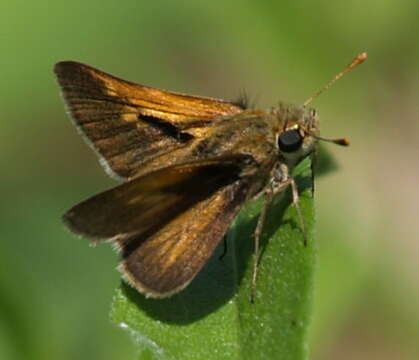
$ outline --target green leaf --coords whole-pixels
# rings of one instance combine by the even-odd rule
[[[312,180],[308,158],[296,170],[294,175],[300,192],[300,204],[306,225],[308,245],[304,247],[304,238],[295,208],[291,204],[290,191],[286,191],[276,199],[269,212],[262,236],[263,252],[260,263],[255,302],[250,302],[254,242],[252,237],[262,202],[258,201],[247,204],[239,214],[227,236],[227,255],[220,259],[223,249],[222,244],[204,268],[187,288],[171,298],[160,300],[147,299],[125,284],[118,289],[113,304],[111,314],[112,320],[130,331],[138,345],[140,354],[138,359],[177,359],[181,360],[242,359],[280,359],[301,360],[307,358],[307,330],[311,316],[314,259],[315,255],[313,240],[314,209],[312,195]]]

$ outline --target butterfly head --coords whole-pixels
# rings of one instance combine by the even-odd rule
[[[287,105],[281,104],[277,110],[275,110],[275,114],[280,125],[279,130],[276,136],[276,145],[281,156],[290,167],[294,166],[303,159],[315,151],[318,140],[330,142],[345,146],[349,145],[349,141],[345,138],[337,139],[329,139],[320,137],[319,118],[317,110],[303,106]]]

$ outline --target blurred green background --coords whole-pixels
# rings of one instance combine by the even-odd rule
[[[419,86],[418,0],[290,1],[106,1],[1,1],[0,5],[0,99],[1,103],[0,138],[1,193],[0,216],[0,359],[134,359],[136,350],[128,335],[109,322],[108,310],[120,277],[115,269],[118,257],[109,246],[89,247],[87,241],[71,235],[60,222],[61,213],[77,202],[114,184],[105,174],[66,116],[52,70],[54,63],[61,60],[78,60],[127,79],[149,85],[192,94],[235,99],[244,88],[254,102],[261,107],[274,106],[279,99],[300,104],[360,52],[368,50],[369,60],[313,103],[322,116],[322,135],[333,137],[347,136],[353,141],[350,148],[329,147],[340,164],[340,170],[317,181],[318,240],[319,256],[311,346],[313,359],[417,359],[419,355],[419,227],[417,223],[419,196],[418,184]]]

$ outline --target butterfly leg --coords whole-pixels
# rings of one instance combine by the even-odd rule
[[[254,302],[256,287],[258,268],[260,257],[260,239],[265,222],[269,206],[272,201],[274,195],[274,191],[271,187],[267,192],[265,202],[262,209],[260,214],[258,220],[254,234],[254,261],[253,266],[252,285],[250,298],[252,303]]]
[[[287,180],[292,189],[293,205],[295,206],[300,223],[301,228],[303,233],[304,241],[304,245],[306,248],[307,244],[307,235],[306,226],[302,213],[300,205],[298,189],[294,179],[291,178]]]
[[[303,218],[299,200],[299,195],[296,183],[293,178],[288,178],[286,180],[276,184],[276,186],[270,186],[266,191],[266,200],[259,216],[254,235],[254,240],[255,244],[254,247],[255,257],[253,266],[252,285],[251,294],[250,298],[252,303],[254,302],[256,289],[256,285],[261,252],[260,249],[260,239],[266,219],[268,209],[275,195],[284,190],[286,187],[291,186],[292,194],[292,202],[296,209],[302,231],[304,238],[304,246],[307,247],[307,237],[306,226]]]
[[[278,193],[284,190],[287,186],[291,186],[292,196],[292,202],[294,206],[296,209],[297,214],[300,224],[301,229],[303,233],[304,241],[304,245],[306,248],[307,244],[307,236],[306,225],[303,217],[299,199],[299,194],[296,182],[293,178],[289,178],[284,181],[280,182],[276,188],[274,188],[274,196]]]

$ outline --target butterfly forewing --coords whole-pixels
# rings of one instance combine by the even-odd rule
[[[76,125],[86,137],[88,141],[99,154],[109,173],[118,177],[127,178],[134,176],[138,169],[148,161],[188,145],[194,136],[187,132],[188,128],[204,126],[209,122],[214,122],[217,118],[242,112],[243,108],[239,105],[221,100],[173,93],[132,83],[118,78],[83,64],[69,61],[56,64],[55,71],[70,113]]]

